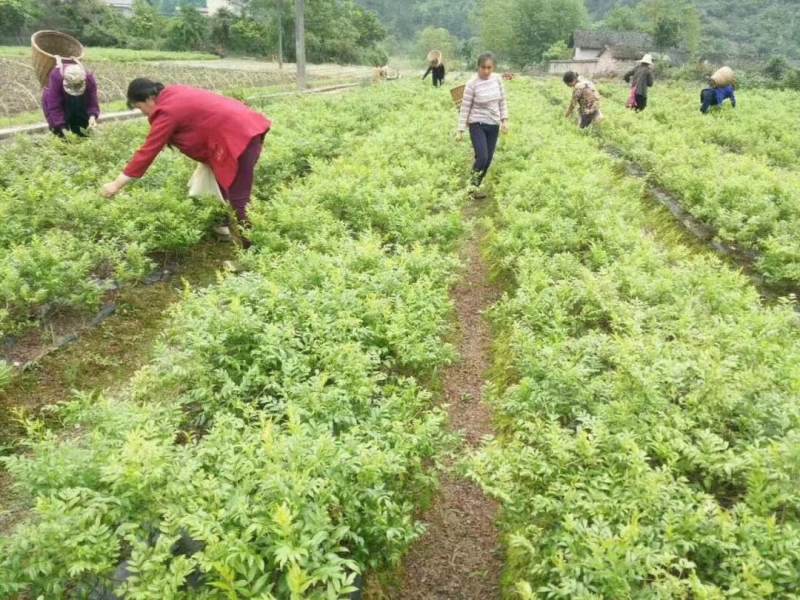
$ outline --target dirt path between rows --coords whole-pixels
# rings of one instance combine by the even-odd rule
[[[497,503],[485,496],[479,487],[451,472],[443,478],[441,489],[432,506],[420,517],[427,527],[426,534],[413,546],[405,562],[400,582],[396,589],[384,593],[393,600],[425,599],[458,600],[491,600],[500,597],[500,577],[503,561],[500,538],[495,525],[498,509]],[[464,436],[464,446],[459,454],[463,456],[471,449],[479,446],[484,436],[493,434],[491,410],[483,401],[486,375],[491,365],[491,329],[484,313],[499,299],[499,289],[490,283],[489,270],[481,254],[480,244],[486,232],[477,224],[462,250],[462,259],[466,265],[462,279],[451,292],[456,307],[459,335],[458,344],[459,360],[444,372],[444,401],[448,406],[450,428]],[[478,206],[470,206],[466,217],[475,223],[484,209]]]

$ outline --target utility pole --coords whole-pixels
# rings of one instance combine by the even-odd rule
[[[303,91],[306,87],[306,64],[305,41],[305,31],[304,18],[305,0],[296,0],[295,3],[296,14],[295,18],[296,30],[296,50],[297,80],[298,88]]]
[[[284,61],[283,48],[283,0],[280,0],[278,6],[278,53],[279,69],[282,70]]]

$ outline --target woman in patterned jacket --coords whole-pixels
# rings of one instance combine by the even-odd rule
[[[563,80],[565,84],[573,89],[572,98],[566,114],[566,118],[570,118],[577,106],[580,117],[580,128],[585,129],[602,118],[600,110],[600,96],[593,82],[582,78],[575,72],[569,71],[564,75]]]

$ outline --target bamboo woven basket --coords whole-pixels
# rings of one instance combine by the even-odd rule
[[[34,33],[31,39],[32,49],[32,60],[34,69],[42,87],[46,87],[48,83],[50,74],[56,63],[56,55],[73,60],[82,60],[84,53],[84,48],[78,40],[66,34],[56,31],[45,30]]]
[[[727,66],[724,66],[715,72],[711,77],[713,82],[716,87],[724,87],[728,85],[735,85],[736,79],[733,69]]]
[[[461,85],[450,90],[452,99],[458,109],[460,107],[462,103],[466,85]]]

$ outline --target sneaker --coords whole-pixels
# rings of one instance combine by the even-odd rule
[[[230,238],[232,234],[230,228],[224,224],[219,226],[215,226],[214,229],[215,233],[220,236]]]
[[[484,191],[477,188],[471,192],[471,197],[476,200],[483,200],[487,198],[487,193]]]

